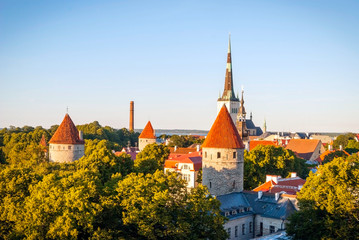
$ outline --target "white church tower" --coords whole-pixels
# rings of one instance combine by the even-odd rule
[[[236,123],[236,120],[240,104],[239,98],[235,96],[233,85],[232,63],[231,58],[231,46],[230,35],[229,38],[228,48],[227,63],[226,70],[225,83],[224,90],[222,96],[218,98],[217,103],[217,114],[219,113],[223,105],[227,105],[226,106],[230,115],[232,119],[233,123]]]

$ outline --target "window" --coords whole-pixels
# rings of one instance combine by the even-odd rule
[[[236,152],[233,152],[233,158],[236,158]]]
[[[225,212],[225,216],[229,216],[231,214],[229,212]]]
[[[242,235],[245,235],[245,224],[242,224]]]
[[[205,152],[205,158],[207,158],[207,152]]]
[[[231,237],[231,228],[228,228],[227,231],[229,236],[229,240]]]
[[[212,183],[210,181],[209,183],[209,188],[213,187],[212,186]]]
[[[63,150],[65,150],[65,146],[63,146]]]
[[[182,178],[188,182],[190,181],[190,174],[184,174],[183,173]]]
[[[274,233],[275,231],[275,226],[272,226],[271,224],[270,229],[270,233]]]
[[[71,150],[71,146],[68,146],[68,150]]]
[[[238,226],[235,226],[235,237],[238,237]]]
[[[217,158],[220,158],[221,157],[221,153],[219,152],[217,152]]]
[[[182,166],[182,169],[189,169],[188,165],[186,164]]]
[[[263,236],[263,222],[260,222],[260,234],[258,235]]]
[[[253,225],[252,227],[252,222],[250,222],[249,225],[249,232],[252,233],[252,229]]]

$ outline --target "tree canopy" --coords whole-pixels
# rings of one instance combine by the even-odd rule
[[[290,150],[285,149],[281,147],[274,146],[268,145],[257,145],[253,150],[249,151],[245,151],[244,156],[244,189],[249,190],[259,186],[260,184],[264,183],[268,174],[273,175],[279,175],[283,177],[287,177],[290,172],[297,172],[298,175],[305,179],[309,171],[305,164],[305,160],[299,158]]]
[[[302,189],[298,195],[300,210],[290,217],[290,222],[287,227],[287,233],[295,239],[359,239],[359,160],[358,156],[350,156],[346,158],[336,158],[332,161],[324,165],[321,165],[316,173],[311,173]]]
[[[29,127],[4,129],[0,131],[0,145],[2,161],[0,165],[0,239],[226,239],[227,235],[223,227],[225,219],[220,213],[218,200],[211,196],[206,188],[202,185],[188,192],[184,181],[175,173],[163,174],[163,164],[169,153],[169,149],[162,145],[149,145],[139,154],[139,161],[133,162],[127,154],[117,156],[112,152],[114,144],[119,144],[114,136],[119,136],[117,131],[101,127],[96,122],[83,128],[84,132],[96,131],[85,135],[85,156],[72,163],[49,163],[45,153],[47,149],[39,144],[42,134],[48,141],[58,126],[48,130],[39,127],[35,128]],[[145,161],[152,161],[154,165],[149,167]]]

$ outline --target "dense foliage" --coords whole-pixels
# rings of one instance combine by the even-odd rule
[[[315,174],[310,174],[306,182],[298,196],[299,205],[301,210],[294,214],[290,218],[290,223],[287,227],[287,233],[295,239],[359,239],[359,160],[358,156],[352,156],[345,158],[336,158],[332,161],[326,164],[321,166]]]
[[[355,153],[359,151],[359,142],[355,139],[356,135],[352,133],[348,133],[346,134],[340,135],[333,141],[333,145],[334,149],[340,149],[340,146],[344,149],[350,154]]]
[[[83,128],[86,136],[93,136],[93,140],[85,139],[85,156],[75,162],[65,164],[51,163],[47,161],[45,148],[38,144],[43,134],[48,141],[58,126],[51,130],[47,130],[40,127],[32,128],[5,129],[0,132],[2,158],[3,164],[0,164],[0,239],[226,239],[227,234],[223,228],[225,218],[219,213],[219,201],[209,195],[207,188],[201,185],[195,189],[188,191],[183,180],[175,173],[163,174],[163,161],[168,157],[169,151],[165,146],[149,145],[140,155],[140,159],[152,159],[156,164],[155,168],[144,170],[126,154],[116,156],[112,151],[115,143],[103,138],[115,139],[110,137],[112,130],[97,131],[91,135],[89,123],[88,129]]]
[[[268,145],[259,145],[250,151],[245,151],[244,156],[244,189],[250,190],[256,187],[265,182],[267,174],[274,175],[279,175],[283,177],[287,177],[291,172],[296,172],[301,177],[305,179],[309,171],[305,164],[305,160],[299,158],[290,150],[279,147]]]
[[[134,132],[130,132],[128,129],[124,128],[117,130],[112,128],[108,126],[102,127],[97,120],[92,123],[82,125],[78,125],[77,128],[83,132],[85,140],[86,139],[90,139],[95,140],[93,139],[107,140],[111,142],[112,144],[112,148],[115,150],[121,150],[122,147],[130,145],[131,146],[135,146],[135,145],[138,141],[138,139],[139,133]]]
[[[189,135],[172,135],[169,140],[169,142],[168,146],[171,147],[177,146],[178,147],[188,147],[194,144],[198,144],[200,145],[203,143],[204,139],[197,138],[193,136]]]

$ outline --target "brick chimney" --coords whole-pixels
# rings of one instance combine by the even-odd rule
[[[129,131],[134,131],[134,101],[130,101],[130,112],[129,127]]]

